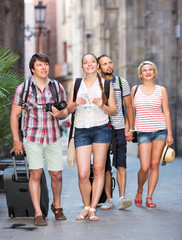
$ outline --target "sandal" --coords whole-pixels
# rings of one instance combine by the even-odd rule
[[[53,203],[52,202],[51,209],[52,211],[55,215],[55,220],[66,220],[66,216],[64,215],[63,210],[62,208],[55,208]]]
[[[84,220],[88,215],[88,211],[89,213],[90,206],[85,206],[83,210],[82,211],[79,216],[76,217],[76,220]]]
[[[152,202],[152,198],[146,198],[146,204],[147,207],[154,208],[156,207],[156,204]],[[148,202],[147,200],[151,200],[151,202]]]
[[[40,215],[34,218],[34,225],[37,226],[47,226],[47,223],[45,219],[42,215]]]
[[[142,200],[138,200],[137,201],[136,196],[134,200],[136,206],[141,206],[142,204]],[[137,192],[137,194],[141,194],[142,196],[142,192]]]
[[[99,219],[95,214],[95,208],[91,208],[90,207],[88,216],[90,221],[98,221]]]

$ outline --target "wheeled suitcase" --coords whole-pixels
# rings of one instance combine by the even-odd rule
[[[11,159],[0,159],[0,193],[4,193],[5,192],[4,183],[3,176],[5,168],[10,167],[8,166],[13,166],[13,163]],[[22,166],[24,165],[24,161],[21,160],[23,159],[16,161],[16,165],[18,166]]]
[[[115,188],[115,177],[114,179],[112,169],[110,170],[111,174],[111,197],[113,192],[113,191]],[[101,196],[99,200],[98,204],[104,203],[107,199],[107,197],[104,188],[101,195]],[[90,173],[90,181],[92,185],[94,178],[93,168],[93,164],[91,164]]]
[[[3,175],[3,171],[0,170],[0,193],[3,192],[4,192],[4,186]]]
[[[13,218],[14,217],[34,217],[34,210],[29,191],[29,185],[28,187],[29,177],[29,173],[27,159],[25,151],[24,153],[25,167],[16,166],[16,163],[15,154],[13,151],[12,155],[13,163],[13,167],[9,167],[4,170],[4,172],[3,176],[6,196],[9,217]],[[48,191],[45,175],[44,171],[43,170],[41,181],[41,202],[40,202],[43,215],[46,217],[48,213],[49,202]]]

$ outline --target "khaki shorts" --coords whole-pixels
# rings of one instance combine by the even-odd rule
[[[59,171],[63,170],[62,150],[61,139],[51,144],[46,144],[46,143],[45,139],[43,144],[38,144],[30,141],[24,138],[23,141],[23,142],[27,156],[27,158],[29,165],[29,169],[39,169],[44,167],[44,160],[49,171]]]

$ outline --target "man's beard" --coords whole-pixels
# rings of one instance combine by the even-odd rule
[[[113,74],[113,70],[112,72],[104,72],[104,75],[111,76]]]

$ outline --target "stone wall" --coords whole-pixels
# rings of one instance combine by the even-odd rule
[[[175,142],[174,146],[177,155],[182,155],[182,128],[181,121],[182,115],[181,106],[181,94],[182,88],[181,84],[182,76],[180,73],[181,69],[182,44],[181,35],[177,36],[176,27],[179,26],[182,28],[182,20],[181,9],[182,5],[181,1],[175,0],[158,0],[154,1],[150,0],[142,0],[138,1],[126,1],[127,19],[126,29],[127,27],[126,44],[127,53],[126,56],[126,76],[131,86],[136,83],[140,83],[140,80],[137,80],[137,67],[141,61],[147,59],[152,61],[158,66],[158,76],[155,83],[166,87],[169,95],[169,102],[172,124],[173,135]]]
[[[24,33],[25,32],[21,31],[20,26],[24,24],[24,0],[15,0],[17,1],[11,0],[1,0],[0,3],[0,44],[10,47],[13,52],[20,55],[20,59],[17,63],[17,67],[19,72],[24,73]]]
[[[73,7],[71,16],[72,18],[72,28],[74,32],[74,36],[71,41],[73,56],[73,76],[80,76],[82,72],[78,64],[81,58],[81,55],[89,50],[98,56],[105,53],[112,57],[115,68],[115,73],[127,79],[131,87],[142,82],[138,79],[137,72],[137,68],[141,61],[148,59],[155,62],[158,68],[158,76],[156,80],[157,83],[166,87],[169,95],[169,105],[171,114],[173,135],[175,140],[174,147],[177,155],[182,156],[182,103],[182,12],[182,0],[118,0],[88,0],[84,1],[78,0],[72,0]],[[81,24],[77,24],[79,21]]]

